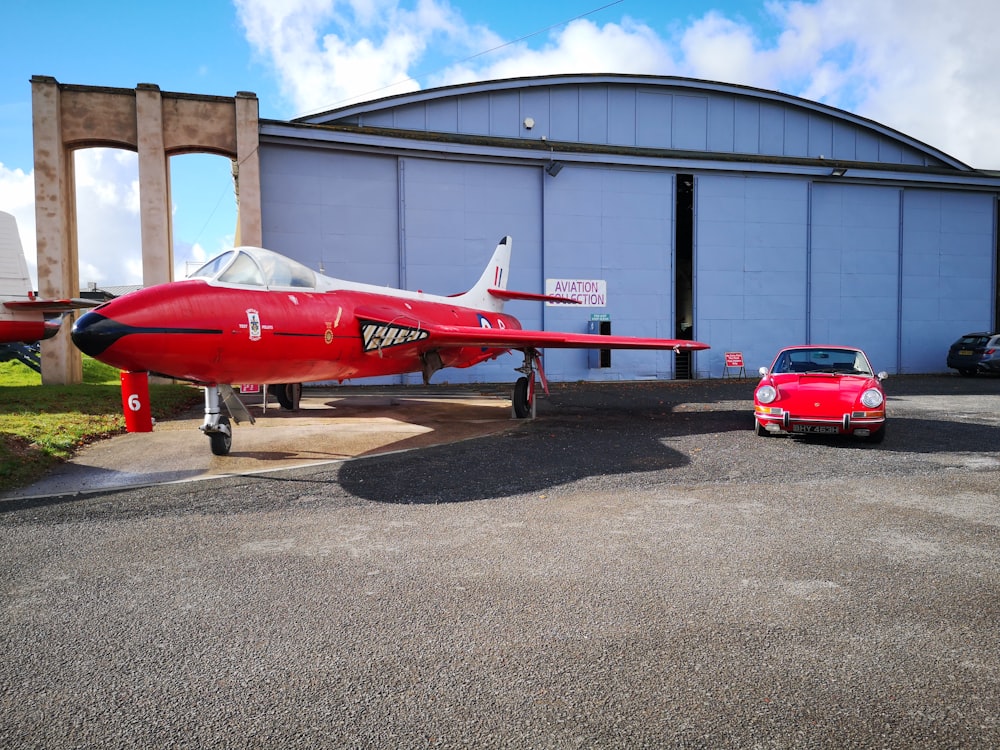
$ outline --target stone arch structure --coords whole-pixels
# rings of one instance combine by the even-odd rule
[[[259,147],[259,109],[256,94],[239,91],[234,98],[163,92],[154,84],[139,84],[134,90],[62,84],[50,76],[32,76],[32,90],[37,251],[39,293],[46,297],[76,297],[79,292],[79,280],[73,151],[80,148],[111,147],[138,152],[140,219],[144,285],[171,281],[173,273],[169,156],[186,153],[214,153],[233,160],[239,205],[238,233],[242,243],[261,245],[261,219]],[[42,345],[42,382],[60,385],[82,381],[81,355],[72,345],[66,330]]]

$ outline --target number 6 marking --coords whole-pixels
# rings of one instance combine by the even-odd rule
[[[134,412],[138,411],[142,408],[141,400],[138,394],[130,394],[127,401],[129,409]]]

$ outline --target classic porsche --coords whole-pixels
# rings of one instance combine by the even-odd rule
[[[758,436],[781,435],[852,435],[870,442],[882,442],[886,429],[885,395],[881,383],[888,375],[884,372],[874,373],[867,357],[862,350],[854,347],[805,345],[786,348],[779,351],[770,368],[760,367],[761,379],[754,392],[755,431]]]

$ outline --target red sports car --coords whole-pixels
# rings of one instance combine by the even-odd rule
[[[770,368],[760,368],[762,378],[754,393],[755,429],[758,436],[790,434],[811,435],[852,435],[877,444],[885,437],[885,395],[880,382],[888,376],[884,371],[875,375],[864,351],[854,347],[806,345],[786,348],[779,352]]]

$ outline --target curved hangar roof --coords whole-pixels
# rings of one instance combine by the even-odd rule
[[[456,138],[536,140],[535,147],[553,147],[559,143],[589,146],[602,152],[613,149],[671,151],[717,159],[775,162],[847,162],[890,169],[907,168],[973,172],[971,167],[930,146],[876,122],[816,102],[764,89],[685,78],[611,74],[607,75],[563,75],[481,82],[426,90],[353,105],[299,118],[292,123],[337,128],[452,135]]]

